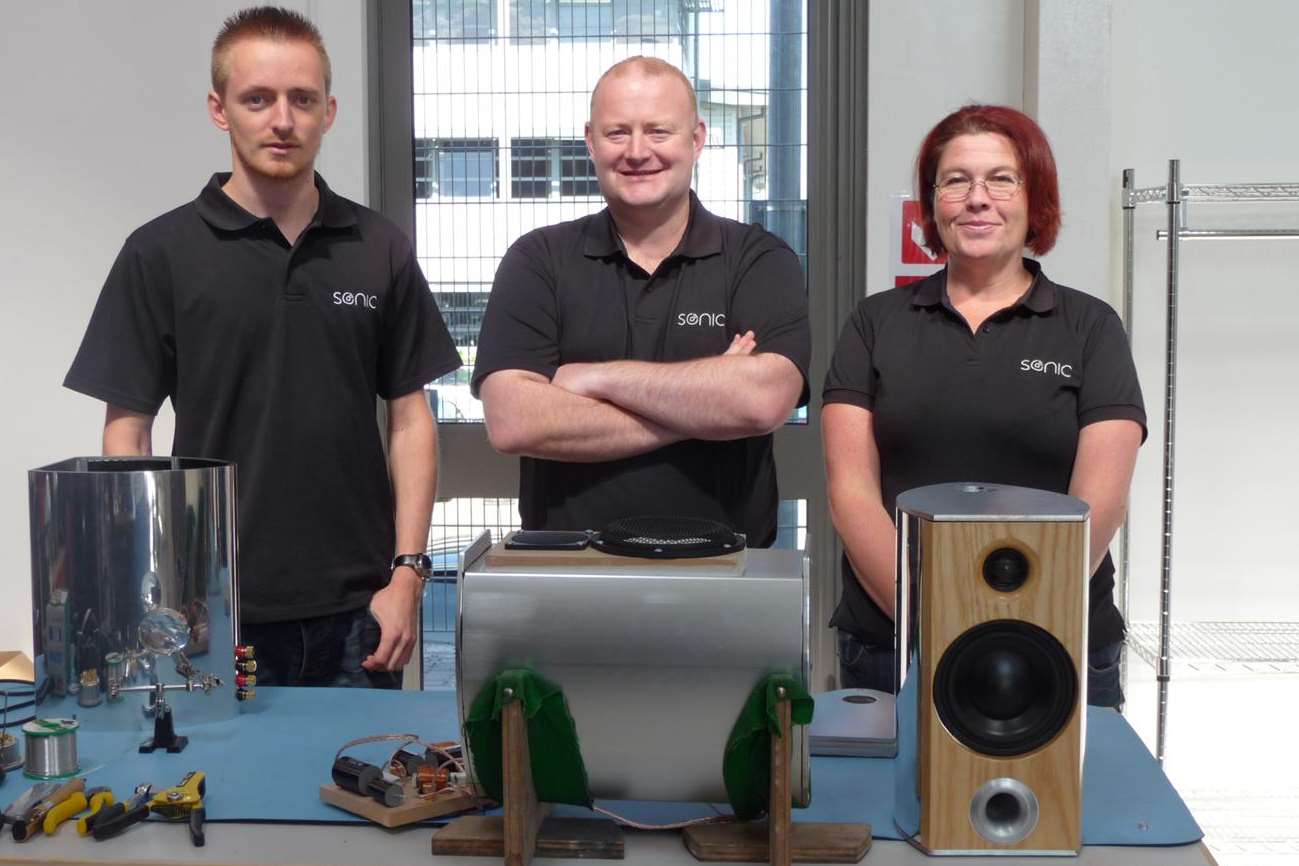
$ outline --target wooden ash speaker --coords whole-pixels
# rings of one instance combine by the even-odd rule
[[[918,807],[918,825],[907,833],[921,850],[936,854],[1069,854],[1080,849],[1088,606],[1088,506],[1077,498],[1023,488],[989,484],[947,484],[916,489],[898,496],[899,558],[899,655],[904,661],[910,712],[899,711],[899,725],[912,725],[915,747],[910,780]]]

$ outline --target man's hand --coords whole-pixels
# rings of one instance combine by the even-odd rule
[[[595,389],[600,365],[596,363],[568,363],[560,366],[556,371],[551,381],[552,385],[559,387],[575,395],[594,398]]]
[[[756,336],[752,330],[748,330],[742,334],[736,334],[728,348],[722,355],[733,355],[746,356],[752,354],[756,349]]]
[[[400,567],[394,571],[389,585],[372,596],[369,607],[381,630],[380,642],[374,653],[362,661],[362,668],[372,671],[398,671],[410,660],[415,641],[414,626],[414,611],[422,590],[422,581],[410,567]]]

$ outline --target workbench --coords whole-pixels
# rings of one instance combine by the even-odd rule
[[[88,785],[107,785],[121,796],[145,780],[159,788],[177,784],[186,772],[196,768],[207,773],[207,845],[193,848],[186,827],[153,819],[105,842],[79,838],[72,827],[19,844],[7,836],[0,841],[0,863],[49,864],[80,863],[378,864],[431,862],[431,825],[385,830],[319,802],[318,787],[327,781],[335,750],[349,739],[373,734],[411,732],[426,740],[459,739],[454,692],[376,692],[367,690],[266,688],[231,720],[186,725],[186,701],[231,699],[227,696],[185,696],[174,703],[178,731],[190,736],[190,746],[180,755],[136,753],[137,743],[152,733],[143,719],[138,731],[85,732],[78,746]],[[1126,722],[1111,710],[1090,709],[1083,840],[1178,842],[1174,845],[1088,844],[1078,862],[1084,864],[1172,864],[1186,866],[1214,863],[1192,818]],[[795,821],[860,820],[872,824],[876,838],[863,863],[912,864],[931,860],[896,838],[898,830],[890,825],[892,794],[882,790],[893,772],[888,758],[812,758],[812,806],[794,811]],[[627,831],[627,864],[694,864],[677,831]],[[707,812],[700,805],[616,804],[617,811],[666,820]],[[0,789],[3,806],[16,799],[30,783],[15,772]],[[447,866],[494,862],[475,858],[437,858]],[[999,863],[1042,863],[1040,858],[998,857]],[[557,814],[588,814],[577,807],[557,807]],[[1135,778],[1124,776],[1132,766],[1145,768]],[[943,858],[956,864],[970,858]]]

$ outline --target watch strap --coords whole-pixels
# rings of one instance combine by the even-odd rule
[[[408,554],[400,554],[394,557],[391,564],[391,571],[401,567],[410,567],[419,576],[422,581],[426,582],[432,578],[432,562],[426,553],[410,553]]]

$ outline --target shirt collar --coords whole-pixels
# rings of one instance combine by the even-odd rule
[[[228,196],[222,188],[232,175],[227,172],[219,172],[214,174],[195,200],[200,216],[213,227],[227,231],[242,231],[264,221],[245,209]],[[333,192],[318,173],[313,176],[321,201],[310,224],[333,228],[346,228],[357,224],[355,211],[349,202]]]
[[[1035,313],[1044,314],[1054,309],[1057,296],[1056,285],[1042,273],[1040,263],[1024,257],[1022,261],[1025,268],[1032,276],[1030,287],[1011,308],[1023,307]],[[940,305],[950,306],[946,288],[947,269],[944,268],[916,284],[912,300],[913,307],[929,307]]]
[[[686,232],[678,246],[668,258],[682,257],[692,259],[704,258],[721,252],[721,227],[719,218],[704,208],[693,190],[689,192],[690,210]],[[587,222],[584,228],[583,255],[594,258],[605,258],[616,255],[626,255],[625,248],[617,233],[611,213],[607,207]]]

